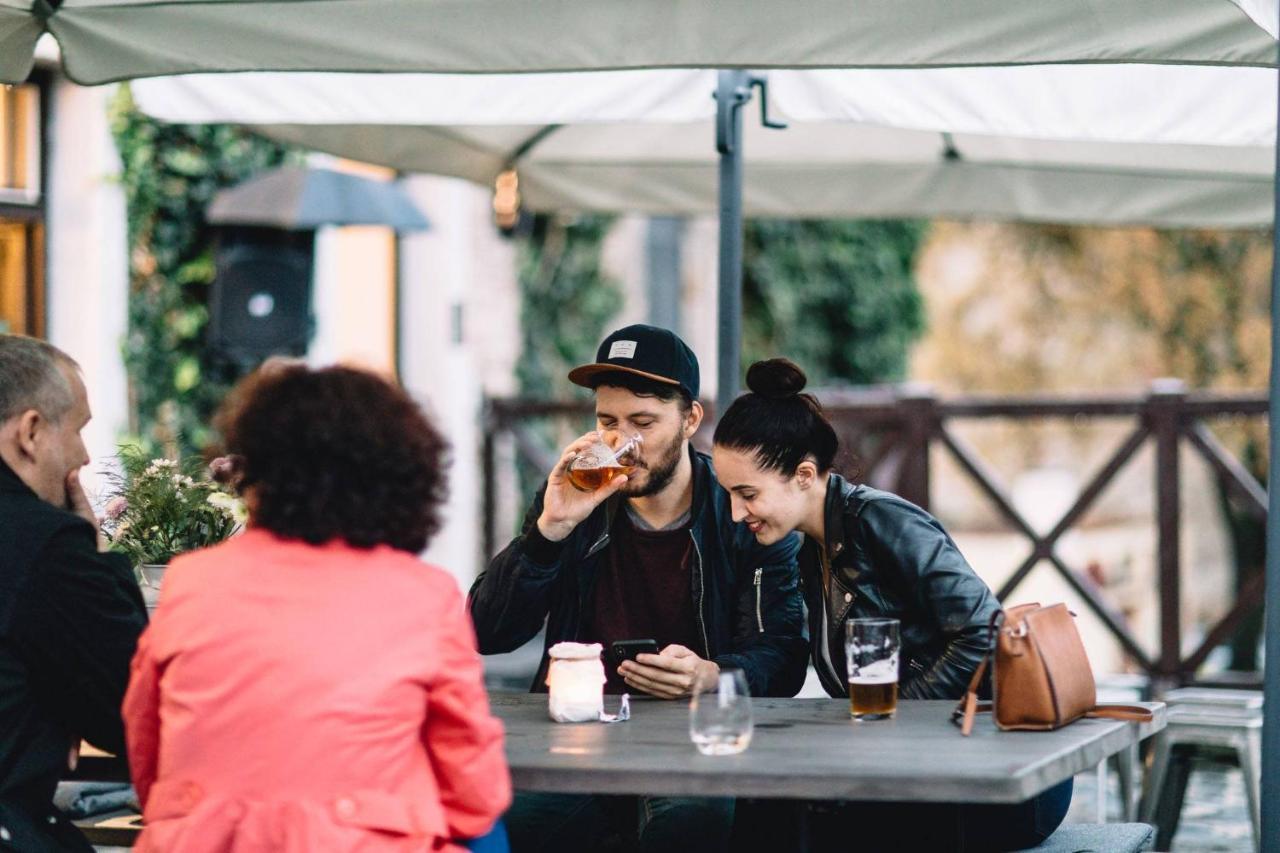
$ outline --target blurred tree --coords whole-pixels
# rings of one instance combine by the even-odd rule
[[[1096,277],[1104,289],[1105,303],[1128,315],[1155,338],[1165,371],[1197,388],[1266,388],[1269,362],[1269,287],[1272,245],[1270,232],[1183,231],[1161,232],[1146,230],[1133,233],[1083,230],[1066,239],[1076,244],[1076,256],[1084,274]],[[1218,495],[1232,543],[1237,593],[1265,568],[1265,524],[1236,499],[1219,476],[1217,480]],[[1265,487],[1267,471],[1267,426],[1256,419],[1226,425],[1219,429],[1250,473]],[[1260,607],[1231,640],[1230,669],[1257,672],[1263,615]]]
[[[1191,387],[1222,390],[1265,388],[1269,363],[1271,233],[1252,231],[1171,231],[1050,226],[945,223],[937,225],[921,262],[921,277],[932,283],[929,308],[940,329],[916,355],[917,374],[966,390],[1002,393],[1130,387],[1164,376],[1179,377]],[[1232,541],[1237,589],[1263,569],[1263,528],[1218,482],[1218,496]],[[1266,475],[1266,425],[1256,419],[1211,425],[1261,483]],[[1231,668],[1255,671],[1261,614],[1238,633],[1232,645]],[[995,452],[1024,456],[1018,468],[1039,457],[1038,447],[1018,449],[1012,440]]]
[[[213,238],[205,220],[204,210],[218,189],[235,184],[261,170],[283,163],[290,149],[233,127],[222,125],[169,125],[148,117],[135,108],[128,85],[121,85],[110,109],[111,128],[122,160],[122,180],[127,200],[130,271],[129,329],[122,351],[130,380],[131,429],[149,452],[164,451],[176,456],[200,449],[210,438],[209,418],[237,375],[234,367],[213,360],[205,345],[209,286],[214,278]]]
[[[600,253],[613,218],[601,215],[566,216],[537,214],[525,221],[519,234],[518,270],[521,296],[521,356],[516,368],[519,391],[524,396],[561,399],[580,395],[582,391],[566,379],[573,366],[594,360],[595,351],[606,332],[606,325],[623,305],[621,286],[603,272]],[[566,441],[589,428],[590,421],[573,424],[538,423],[530,425],[540,442],[555,458]],[[523,463],[518,467],[522,491],[530,495],[539,487],[548,472]]]
[[[600,252],[613,218],[600,215],[565,216],[535,215],[520,240],[519,271],[521,298],[522,351],[517,373],[521,393],[529,396],[560,397],[569,395],[576,387],[565,378],[570,368],[593,359],[608,322],[623,304],[620,286],[603,272]]]
[[[785,354],[806,370],[813,385],[835,383],[868,384],[898,381],[905,378],[910,348],[924,331],[924,308],[912,270],[926,230],[925,223],[910,221],[794,221],[754,220],[747,223],[744,250],[744,368],[755,360]]]

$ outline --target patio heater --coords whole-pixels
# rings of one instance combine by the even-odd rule
[[[428,229],[429,223],[405,192],[392,184],[334,170],[288,165],[262,173],[216,194],[207,211],[207,220],[219,229],[216,274],[210,296],[209,344],[213,350],[245,372],[270,355],[304,356],[316,329],[311,304],[316,230],[324,226],[379,225],[402,231]]]

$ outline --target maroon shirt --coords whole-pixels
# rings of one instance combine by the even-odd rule
[[[687,520],[680,528],[659,531],[637,529],[624,506],[615,518],[607,558],[601,562],[595,582],[589,614],[586,642],[600,642],[607,652],[612,641],[635,639],[655,639],[661,649],[672,643],[683,645],[696,652],[700,650],[691,583],[693,544]],[[615,694],[632,691],[613,667],[606,664],[606,693]]]

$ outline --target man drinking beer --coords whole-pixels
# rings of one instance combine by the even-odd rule
[[[654,639],[660,651],[607,667],[607,692],[639,691],[662,698],[677,699],[715,682],[722,666],[743,670],[753,696],[791,696],[803,684],[807,649],[797,571],[798,536],[784,535],[762,545],[746,524],[732,521],[728,494],[718,485],[709,458],[689,445],[703,419],[697,358],[676,334],[653,326],[631,325],[606,337],[594,362],[571,370],[569,380],[594,390],[597,430],[567,446],[526,515],[521,533],[490,564],[471,589],[470,606],[482,654],[509,652],[530,640],[546,625],[544,655],[532,689],[543,691],[548,661],[545,649],[559,641],[599,642],[607,649],[616,641]],[[519,794],[507,820],[515,851],[593,849],[621,813],[643,849],[724,849],[733,813],[733,800],[647,797],[638,810],[635,798]],[[589,492],[569,481],[569,468],[600,440],[613,449],[638,436],[624,470],[593,479],[602,486]]]

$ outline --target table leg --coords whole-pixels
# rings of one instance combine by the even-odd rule
[[[1121,799],[1121,822],[1135,822],[1137,815],[1137,800],[1140,762],[1139,745],[1135,743],[1116,755],[1117,770]]]
[[[1107,822],[1107,804],[1108,760],[1104,759],[1096,766],[1095,812],[1096,822],[1102,824]]]

